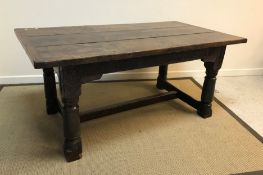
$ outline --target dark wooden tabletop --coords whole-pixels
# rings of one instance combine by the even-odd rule
[[[179,22],[158,22],[154,23],[122,24],[111,25],[85,26],[62,27],[42,28],[33,28],[15,29],[16,34],[33,64],[35,68],[42,68],[69,65],[74,65],[108,61],[131,58],[175,52],[205,48],[222,46],[247,42],[247,39],[214,31],[207,29]]]

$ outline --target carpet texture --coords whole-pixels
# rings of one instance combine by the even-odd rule
[[[45,111],[44,91],[42,85],[34,85],[32,86],[20,86],[4,87],[0,93],[0,175],[32,175],[56,174],[66,175],[70,174],[79,175],[85,174],[100,175],[130,175],[145,175],[162,174],[166,175],[185,174],[231,174],[263,170],[263,144],[251,134],[217,103],[213,103],[213,117],[206,119],[200,118],[192,108],[177,99],[113,115],[81,124],[81,130],[83,146],[83,156],[81,160],[70,163],[65,162],[62,149],[63,141],[62,120],[59,114],[48,116]],[[80,99],[80,107],[81,111],[92,108],[112,104],[118,102],[154,94],[160,92],[155,87],[155,81],[135,81],[133,82],[98,83],[90,83],[82,86],[82,95]],[[171,83],[198,99],[200,95],[200,90],[190,79],[184,80],[172,80]]]

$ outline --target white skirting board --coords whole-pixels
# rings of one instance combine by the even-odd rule
[[[100,81],[107,80],[117,80],[136,79],[156,79],[157,77],[158,72],[116,72],[118,73],[105,74]],[[43,83],[43,79],[42,75],[19,75],[15,76],[0,76],[0,84],[24,84],[39,83]],[[263,68],[255,68],[251,69],[221,69],[218,76],[258,76],[263,75]],[[168,78],[189,77],[204,77],[205,75],[204,70],[196,70],[192,71],[169,71],[168,76]]]

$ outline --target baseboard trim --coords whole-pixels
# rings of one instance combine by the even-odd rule
[[[156,79],[158,72],[118,72],[116,73],[106,74],[102,77],[101,81],[110,80],[116,80],[137,79]],[[16,76],[0,76],[0,84],[26,84],[39,83],[43,83],[43,79],[42,75],[20,75]],[[218,76],[258,76],[263,75],[263,68],[256,68],[252,69],[221,69]],[[194,70],[192,71],[169,71],[168,78],[193,77],[202,77],[206,74],[204,70]]]

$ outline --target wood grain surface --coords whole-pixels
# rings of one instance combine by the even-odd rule
[[[178,22],[158,22],[154,23],[122,24],[110,25],[88,26],[56,27],[46,28],[15,29],[16,34],[33,64],[35,68],[43,68],[67,65],[75,65],[109,61],[155,55],[191,50],[206,48],[217,47],[247,42],[247,39],[191,25]]]

